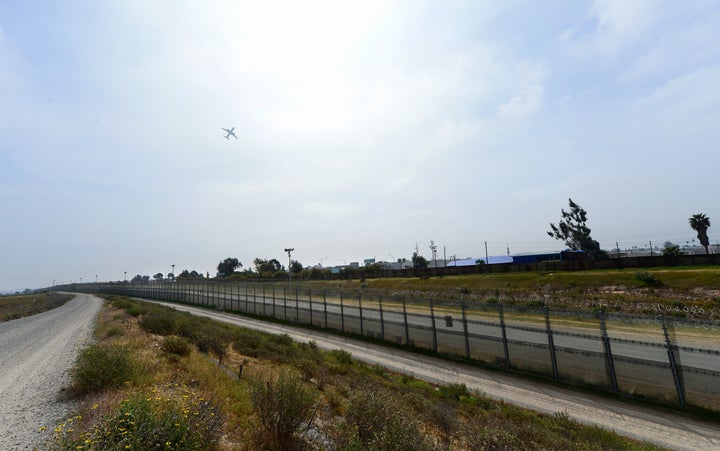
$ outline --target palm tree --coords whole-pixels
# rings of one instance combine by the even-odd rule
[[[706,250],[706,254],[709,254],[709,239],[707,234],[707,230],[710,226],[710,220],[704,213],[695,214],[689,218],[689,223],[691,228],[697,232],[697,236],[700,242]]]

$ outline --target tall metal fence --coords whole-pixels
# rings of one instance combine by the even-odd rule
[[[299,286],[207,281],[179,281],[175,282],[80,284],[62,288],[82,292],[117,294],[204,306],[277,319],[433,351],[439,353],[485,362],[499,367],[546,376],[562,382],[577,383],[682,405],[691,404],[720,411],[720,322],[709,320],[685,320],[669,317],[649,317],[552,311],[547,308],[531,309],[506,306],[500,303],[470,303],[460,300],[418,299],[379,293],[370,294],[360,291],[313,291]]]

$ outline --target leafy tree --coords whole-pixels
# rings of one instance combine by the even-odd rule
[[[242,267],[242,265],[237,258],[227,258],[220,262],[217,267],[218,272],[218,276],[228,276],[232,274],[237,268]]]
[[[591,230],[587,225],[587,212],[579,205],[569,199],[569,203],[570,211],[561,210],[562,214],[562,218],[558,225],[550,224],[552,230],[547,232],[548,235],[558,240],[564,241],[569,249],[577,251],[584,251],[595,258],[607,258],[606,252],[600,249],[599,243],[591,238],[590,234]]]
[[[303,271],[303,266],[300,262],[296,261],[292,261],[292,262],[289,269],[292,274],[298,274]]]
[[[674,243],[668,241],[664,243],[664,247],[661,254],[666,255],[673,256],[682,255],[682,252],[679,245],[675,244]]]
[[[164,277],[162,273],[159,272],[153,276],[154,279],[158,281],[162,281]]]
[[[138,274],[131,279],[131,283],[142,282],[144,277]]]
[[[265,260],[257,258],[253,262],[258,273],[264,273],[268,272],[273,273],[279,271],[283,267],[277,259]]]
[[[427,269],[429,264],[428,263],[427,259],[426,259],[422,256],[418,255],[418,253],[414,251],[412,258],[413,268],[418,269]]]
[[[703,213],[698,213],[700,214],[695,214],[689,218],[689,223],[691,228],[697,232],[697,236],[701,244],[705,249],[707,254],[709,254],[709,239],[707,233],[707,229],[711,226],[710,221],[708,217]]]
[[[203,275],[194,270],[193,271],[183,270],[178,277],[178,279],[194,279],[203,278]]]

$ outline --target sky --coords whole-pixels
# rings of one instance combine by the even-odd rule
[[[35,288],[70,282],[108,281],[187,269],[214,275],[219,261],[232,256],[251,269],[255,258],[288,260],[284,248],[295,248],[291,257],[305,265],[339,265],[371,258],[388,261],[411,257],[416,249],[429,260],[431,240],[441,256],[463,258],[490,255],[555,252],[565,247],[546,233],[572,199],[587,210],[592,236],[606,249],[691,242],[696,238],[687,219],[698,212],[711,217],[710,244],[719,243],[720,3],[714,0],[502,1],[489,0],[221,1],[69,0],[65,2],[5,0],[0,5],[0,290]],[[234,127],[238,139],[226,139],[222,128]]]

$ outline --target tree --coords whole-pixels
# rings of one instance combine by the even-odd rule
[[[273,273],[278,271],[283,267],[277,259],[265,260],[258,258],[256,258],[253,263],[254,263],[257,273],[269,272]]]
[[[558,225],[551,223],[550,224],[552,230],[547,232],[548,235],[558,240],[564,241],[570,250],[580,251],[584,251],[594,258],[607,258],[606,252],[600,249],[599,243],[591,238],[590,234],[591,230],[587,225],[587,212],[570,198],[569,203],[570,211],[568,212],[562,209],[562,218]]]
[[[291,264],[289,270],[292,274],[298,274],[303,271],[303,265],[299,262],[294,260]]]
[[[701,244],[705,249],[707,254],[709,254],[709,239],[707,233],[707,229],[711,226],[710,221],[708,217],[703,213],[698,213],[700,214],[695,214],[689,218],[689,224],[691,228],[697,232],[697,237]]]
[[[164,277],[162,273],[159,272],[153,276],[154,279],[158,281],[162,281]]]
[[[203,278],[203,275],[194,270],[193,271],[183,270],[178,277],[178,279],[196,279]]]
[[[227,258],[220,262],[217,267],[218,272],[218,276],[222,277],[223,276],[228,276],[232,274],[237,268],[242,267],[242,265],[237,258]]]
[[[668,241],[664,243],[664,247],[661,253],[665,256],[675,256],[682,255],[682,251],[680,250],[680,246],[671,242]]]
[[[418,253],[414,251],[412,258],[413,268],[418,269],[427,269],[428,267],[428,261],[422,256],[418,255]]]

